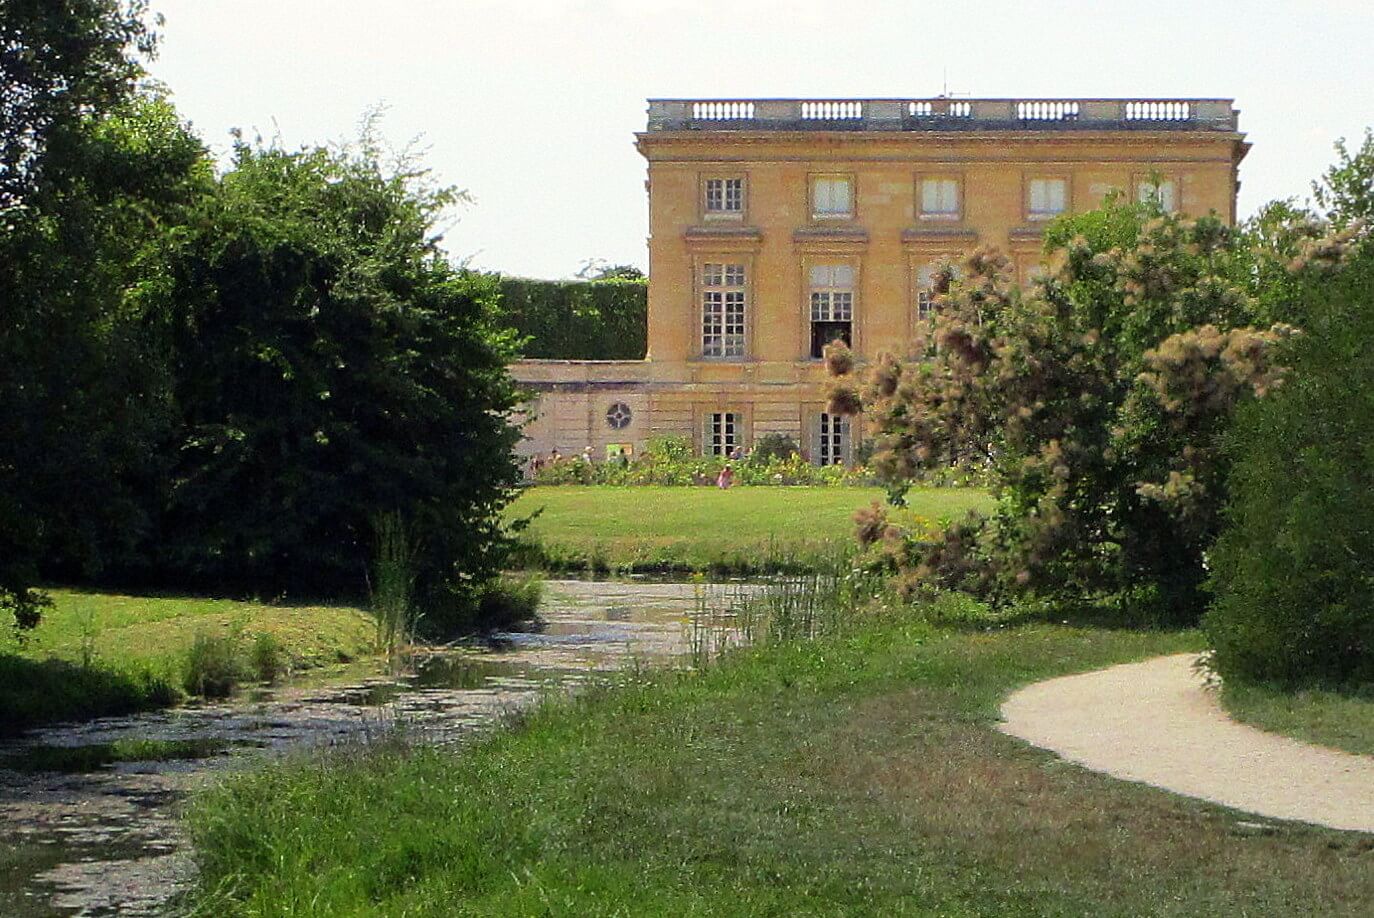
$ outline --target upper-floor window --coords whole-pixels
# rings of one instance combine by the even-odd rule
[[[847,176],[819,176],[812,179],[811,192],[812,216],[818,218],[848,218],[853,216],[853,190],[852,179]]]
[[[745,265],[741,264],[707,263],[702,266],[702,356],[725,358],[743,357],[745,353],[746,281]]]
[[[744,210],[744,179],[740,177],[719,177],[705,179],[704,198],[705,212],[708,217],[737,217],[742,215]]]
[[[1177,209],[1178,201],[1176,180],[1169,178],[1146,178],[1138,181],[1136,187],[1137,200],[1141,203],[1157,203],[1161,210],[1166,213],[1174,213]]]
[[[821,358],[826,345],[839,339],[851,345],[854,302],[854,268],[846,264],[817,264],[809,268],[809,289],[811,332],[810,357]]]
[[[916,306],[917,319],[923,321],[933,318],[936,311],[935,299],[936,295],[936,276],[939,269],[939,262],[930,262],[920,266],[917,273]],[[958,279],[960,272],[958,265],[950,265],[950,270],[953,278]]]
[[[920,219],[941,219],[958,220],[961,215],[960,188],[956,178],[922,178],[920,185]]]
[[[1068,191],[1067,180],[1061,177],[1053,178],[1032,178],[1027,184],[1027,217],[1032,220],[1052,218],[1064,212],[1067,208]]]

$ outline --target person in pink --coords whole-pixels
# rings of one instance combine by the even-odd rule
[[[730,488],[733,482],[734,473],[731,464],[727,463],[718,474],[717,485],[719,489],[726,489]]]

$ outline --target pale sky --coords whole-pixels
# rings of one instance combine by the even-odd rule
[[[1332,142],[1343,136],[1356,143],[1374,119],[1374,3],[1368,0],[1082,2],[1010,0],[947,2],[856,0],[506,0],[152,0],[165,19],[161,54],[150,70],[170,87],[181,112],[217,154],[228,149],[230,128],[279,137],[288,146],[349,139],[366,109],[386,105],[383,134],[397,146],[418,138],[436,178],[474,196],[447,231],[445,247],[476,267],[535,277],[569,277],[590,257],[647,267],[645,164],[632,145],[649,97],[929,97],[942,91],[978,97],[1234,97],[1253,148],[1242,166],[1241,215],[1276,197],[1308,197],[1310,183],[1333,159]]]

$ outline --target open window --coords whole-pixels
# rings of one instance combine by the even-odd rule
[[[811,334],[810,357],[817,359],[822,358],[825,346],[840,339],[847,345],[852,345],[853,310],[854,306],[854,268],[846,264],[820,264],[809,267]]]

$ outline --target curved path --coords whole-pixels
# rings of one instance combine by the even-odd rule
[[[1374,832],[1374,756],[1357,755],[1304,743],[1237,723],[1226,715],[1195,668],[1196,654],[1179,654],[1036,683],[1014,693],[1003,703],[1001,730],[1089,769],[1277,819],[1296,820],[1346,830]]]

